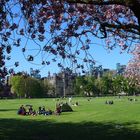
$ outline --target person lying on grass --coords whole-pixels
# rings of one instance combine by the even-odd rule
[[[38,114],[41,115],[52,115],[53,111],[49,110],[51,109],[46,110],[44,106],[43,107],[39,107]]]

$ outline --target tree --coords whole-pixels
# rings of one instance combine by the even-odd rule
[[[117,93],[126,92],[124,93],[129,94],[131,87],[129,84],[129,79],[122,75],[116,75],[113,79],[112,84],[114,96],[115,95],[119,94]],[[133,88],[135,88],[134,85]]]
[[[25,78],[26,82],[25,80],[26,84],[26,93],[27,95],[25,96],[33,98],[42,97],[44,96],[43,89],[42,89],[40,81],[36,79],[31,77],[29,77]]]
[[[87,96],[92,96],[94,93],[95,85],[94,87],[95,78],[92,76],[86,76],[85,79],[85,83],[83,85],[83,89]]]
[[[124,8],[121,10],[126,10],[130,9],[133,13],[136,18],[137,18],[138,22],[138,26],[140,26],[140,19],[139,10],[138,6],[140,5],[140,1],[138,0],[65,0],[69,3],[76,4],[88,4],[89,6],[91,5],[95,5],[95,9],[97,8],[96,6],[102,7],[107,5],[112,6],[116,5],[116,6],[120,5],[118,6],[124,6],[119,8]],[[125,29],[123,27],[124,22],[119,22],[123,24],[119,26],[123,26],[119,28]],[[112,12],[111,14],[112,10],[110,13],[110,10],[109,9],[109,13],[106,14],[110,14],[107,16],[113,17],[111,16]],[[124,14],[123,11],[121,11],[123,15]],[[115,7],[111,7],[111,11],[112,9],[113,8]],[[105,11],[106,13],[106,8]],[[119,12],[118,10],[117,13]],[[101,10],[100,12],[102,12]],[[113,20],[112,18],[111,20]],[[125,8],[127,9],[124,9]],[[117,29],[117,26],[116,27]],[[138,31],[139,33],[139,30]]]
[[[132,83],[137,86],[140,87],[140,45],[137,45],[134,51],[132,52],[133,56],[133,57],[129,62],[126,69],[125,74],[126,77],[129,77],[130,80],[131,78],[130,83],[131,85]]]
[[[105,73],[101,79],[102,83],[102,94],[106,95],[111,94],[112,94],[112,75],[111,75],[108,73],[106,73],[106,75]]]
[[[84,83],[85,83],[84,80],[84,76],[78,76],[77,78],[76,76],[74,83],[75,81],[74,85],[74,89],[75,95],[84,95],[82,88]]]
[[[84,63],[91,65],[96,62],[92,57],[89,50],[92,46],[94,42],[93,37],[96,37],[100,39],[104,39],[107,49],[112,49],[118,46],[123,50],[129,51],[133,48],[131,44],[135,43],[139,43],[140,37],[140,16],[139,12],[140,2],[139,0],[0,0],[0,30],[1,50],[0,54],[1,56],[0,61],[1,67],[0,71],[1,75],[5,75],[7,72],[3,62],[10,59],[10,56],[2,57],[6,55],[5,53],[10,54],[13,47],[14,46],[20,47],[22,40],[27,43],[23,46],[22,47],[22,51],[26,59],[30,62],[34,61],[40,53],[42,60],[40,65],[49,65],[50,61],[54,62],[58,60],[58,66],[63,68],[63,66],[59,57],[66,61],[68,66],[70,64],[76,68],[84,70]],[[30,41],[34,42],[34,50],[38,52],[29,54],[28,49],[33,49],[31,46],[27,46]],[[83,62],[82,64],[77,64],[79,57]],[[18,62],[15,62],[14,66],[19,66]],[[47,57],[47,54],[51,54],[51,56]],[[68,59],[71,63],[69,64]]]
[[[14,76],[10,79],[11,89],[12,92],[15,93],[16,96],[21,98],[24,97],[43,97],[43,89],[42,89],[40,84],[39,81],[35,79],[30,77],[26,77],[26,79],[22,74],[21,76],[17,75],[15,76]]]
[[[74,88],[75,90],[75,94],[78,95],[78,94],[83,95],[90,96],[94,94],[95,88],[94,84],[95,78],[91,76],[78,76],[75,80]]]
[[[125,77],[126,81],[126,91],[128,94],[129,95],[135,95],[139,93],[140,92],[140,88],[136,83],[138,82],[134,81],[136,80],[130,77]]]
[[[11,92],[15,94],[15,96],[20,97],[18,98],[25,97],[26,90],[25,85],[23,79],[24,81],[23,77],[19,76],[15,76],[11,78],[10,81],[11,88]]]
[[[3,93],[2,94],[3,88],[3,86],[1,82],[0,83],[0,97],[2,97]]]
[[[105,87],[104,82],[101,77],[99,78],[97,78],[95,82],[96,90],[96,94],[99,96],[103,96],[104,94],[104,89]]]

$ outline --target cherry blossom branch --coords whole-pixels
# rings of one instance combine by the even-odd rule
[[[72,4],[76,3],[83,4],[88,4],[101,5],[115,5],[113,4],[125,5],[125,0],[109,0],[105,1],[101,0],[65,0],[69,3],[74,3]]]

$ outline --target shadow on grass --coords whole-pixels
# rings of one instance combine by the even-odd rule
[[[17,109],[0,109],[0,112],[3,111],[1,112],[6,111],[17,111]]]
[[[96,123],[92,122],[74,123],[60,123],[45,121],[26,120],[10,119],[0,119],[0,140],[139,140],[140,138],[140,131],[137,130],[133,128],[129,129],[129,127],[133,124],[138,124],[137,122],[127,123],[119,125],[121,126],[111,123]]]

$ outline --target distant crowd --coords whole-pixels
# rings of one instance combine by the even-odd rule
[[[48,109],[46,110],[44,106],[40,106],[37,111],[34,109],[32,105],[24,105],[26,106],[22,105],[20,106],[17,113],[19,115],[30,115],[34,116],[39,115],[50,115],[55,114],[56,115],[60,115],[62,111],[61,112],[61,107],[58,103],[56,106],[56,110],[54,111],[50,110],[52,109]]]

